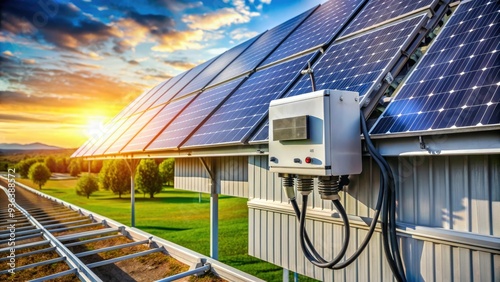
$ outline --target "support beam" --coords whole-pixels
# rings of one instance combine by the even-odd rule
[[[207,172],[211,180],[210,183],[210,192],[211,190],[210,199],[210,254],[211,258],[218,260],[218,220],[219,222],[218,215],[218,193],[216,185],[215,174],[214,172],[215,168],[215,164],[212,162],[211,168],[207,163],[204,158],[198,158],[202,164]]]
[[[126,163],[129,169],[131,177],[130,176],[131,186],[131,227],[135,227],[135,178],[136,168],[138,164],[139,160],[137,159],[128,159],[127,158]]]
[[[282,276],[283,282],[289,282],[289,270],[285,268],[283,268],[283,278]]]

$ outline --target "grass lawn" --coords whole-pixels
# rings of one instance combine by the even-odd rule
[[[210,229],[209,208],[209,194],[202,194],[202,202],[199,204],[199,193],[186,191],[165,187],[163,191],[156,195],[154,199],[136,193],[136,227],[157,236],[186,247],[202,254],[209,256],[209,235]],[[219,260],[222,262],[244,271],[267,281],[282,281],[282,269],[279,267],[248,255],[248,218],[247,199],[224,196],[219,196]],[[91,195],[90,199],[76,195],[75,188],[76,180],[49,180],[41,191],[45,193],[120,222],[126,225],[130,225],[130,195],[125,195],[120,199],[110,191],[99,191]],[[16,179],[22,183],[37,188],[30,180]],[[300,276],[300,281],[317,281]]]

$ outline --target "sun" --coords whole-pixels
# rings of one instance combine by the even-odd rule
[[[104,122],[105,118],[100,116],[96,116],[89,118],[84,130],[85,134],[89,139],[91,138],[95,139],[101,136],[104,132]]]

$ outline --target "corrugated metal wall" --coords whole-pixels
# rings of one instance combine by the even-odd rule
[[[215,158],[204,158],[206,163],[214,173],[216,184],[216,191],[221,194],[225,195],[248,198],[248,157],[219,157]],[[175,187],[180,189],[206,193],[210,193],[210,179],[209,175],[198,158],[180,158],[175,160]]]
[[[485,156],[437,156],[389,158],[398,182],[398,225],[406,227],[401,236],[401,247],[408,275],[412,281],[500,281],[500,220],[500,155]],[[297,229],[298,225],[286,198],[282,193],[280,179],[268,171],[267,156],[249,157],[249,224],[249,254],[317,279],[325,281],[385,281],[393,279],[383,254],[380,233],[376,232],[368,248],[355,263],[344,270],[335,271],[318,269],[305,260],[297,240]],[[347,255],[352,253],[364,237],[367,228],[361,219],[372,216],[378,190],[379,170],[368,157],[363,162],[363,174],[352,177],[348,190],[341,195],[346,210],[354,219],[351,228],[351,244]],[[308,229],[317,247],[326,251],[329,258],[339,250],[343,234],[341,222],[332,216],[332,206],[330,202],[322,201],[315,192],[310,202]]]

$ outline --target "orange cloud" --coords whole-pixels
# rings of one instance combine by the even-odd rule
[[[205,46],[199,43],[203,40],[204,34],[203,30],[188,30],[186,31],[175,31],[169,32],[163,35],[159,39],[160,41],[158,45],[152,47],[152,50],[162,52],[172,52],[180,50],[198,50],[204,48]]]
[[[248,12],[242,13],[233,8],[224,8],[216,11],[212,13],[207,13],[199,15],[185,15],[182,19],[189,27],[193,29],[212,30],[217,30],[222,27],[226,26],[230,26],[234,24],[246,23],[250,21],[251,17],[260,15],[257,13],[252,13]]]

